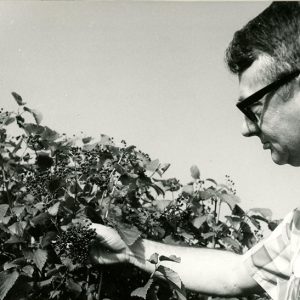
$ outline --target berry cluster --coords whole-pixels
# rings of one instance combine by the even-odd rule
[[[225,175],[226,181],[226,183],[231,193],[235,195],[236,193],[235,184],[233,180],[231,179],[229,175]]]
[[[74,264],[79,263],[85,264],[88,260],[89,252],[89,246],[92,240],[96,238],[96,234],[95,230],[90,228],[89,223],[83,224],[80,223],[72,225],[65,231],[60,234],[54,243],[55,250],[58,255],[63,257],[67,257],[71,259]]]

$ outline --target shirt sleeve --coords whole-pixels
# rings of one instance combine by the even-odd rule
[[[296,209],[288,214],[272,233],[269,237],[260,242],[243,255],[243,261],[248,268],[251,276],[274,300],[280,300],[279,296],[280,296],[279,286],[288,281],[291,273],[291,245],[290,241],[293,224],[295,217]],[[300,213],[299,216],[300,221]]]

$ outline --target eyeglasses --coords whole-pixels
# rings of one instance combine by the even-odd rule
[[[279,88],[285,84],[289,82],[300,74],[300,70],[298,70],[288,74],[283,74],[280,78],[263,88],[236,104],[236,105],[244,114],[248,119],[257,124],[258,120],[258,119],[251,109],[251,105],[252,105],[260,100],[267,94]]]

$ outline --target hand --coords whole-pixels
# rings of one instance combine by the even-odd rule
[[[96,230],[97,236],[96,240],[91,247],[90,256],[93,262],[101,264],[111,264],[123,262],[129,262],[129,258],[131,253],[130,249],[122,239],[116,230],[110,227],[99,224],[94,223],[89,227]]]

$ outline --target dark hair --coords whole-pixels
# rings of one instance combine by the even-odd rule
[[[233,39],[226,51],[225,60],[231,72],[239,75],[249,67],[251,66],[253,62],[263,55],[271,58],[272,63],[268,71],[273,76],[277,73],[290,71],[300,68],[300,2],[274,2],[260,14],[249,22],[240,30],[235,33]]]

